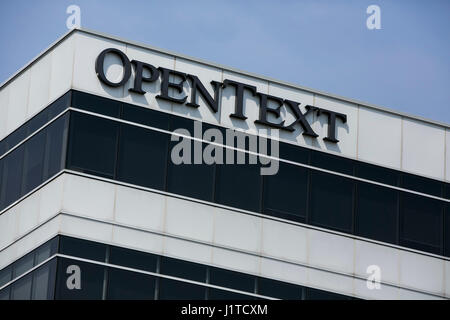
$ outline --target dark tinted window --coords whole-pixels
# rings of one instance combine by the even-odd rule
[[[311,174],[311,212],[310,221],[312,224],[347,232],[351,232],[352,226],[352,209],[354,182],[345,178],[333,175],[312,171]]]
[[[136,269],[148,271],[152,272],[156,271],[157,256],[147,253],[137,251],[118,247],[110,247],[109,263],[128,267]]]
[[[346,174],[353,175],[353,171],[354,163],[352,160],[316,151],[311,151],[311,165],[317,167]]]
[[[442,202],[432,199],[405,193],[401,193],[401,214],[400,243],[409,247],[435,253],[440,253],[440,247],[442,232],[442,216],[443,206]]]
[[[310,150],[292,145],[287,143],[280,143],[279,146],[279,151],[280,155],[279,158],[288,160],[300,163],[307,164],[309,163],[310,151]]]
[[[121,102],[116,101],[85,93],[77,91],[73,91],[72,96],[72,105],[73,107],[105,115],[113,117],[120,117]]]
[[[188,283],[164,278],[159,278],[159,297],[157,297],[161,300],[204,300],[206,293],[206,288],[202,286],[197,285]]]
[[[166,130],[170,129],[169,128],[169,114],[162,112],[156,111],[141,107],[131,105],[127,104],[124,104],[122,114],[122,119],[136,123],[137,123]]]
[[[12,280],[12,268],[13,267],[10,266],[6,267],[1,270],[0,271],[0,287],[1,287],[7,283]]]
[[[346,296],[334,293],[316,289],[311,288],[307,288],[307,294],[306,299],[309,300],[349,300],[352,298]]]
[[[396,243],[398,195],[398,192],[395,190],[361,182],[358,183],[357,198],[356,229],[356,234],[368,238],[392,243]]]
[[[214,185],[214,176],[215,168],[214,164],[209,165],[204,163],[194,164],[194,142],[188,139],[184,140],[180,139],[179,142],[171,141],[169,150],[168,171],[168,191],[170,192],[208,201],[212,201]],[[176,145],[185,142],[190,144],[192,148],[191,151],[190,163],[174,164],[173,159],[172,152],[176,154],[175,156],[183,157],[176,151],[180,151]],[[207,144],[202,144],[204,148]]]
[[[161,257],[160,273],[163,274],[201,282],[206,282],[206,266],[177,259],[166,257]]]
[[[255,285],[255,277],[253,276],[227,270],[211,267],[210,266],[209,283],[220,286],[244,291],[254,293]]]
[[[111,121],[77,113],[73,113],[71,116],[69,144],[69,158],[68,165],[69,169],[79,170],[83,172],[91,173],[111,178],[114,176],[116,152],[117,148],[118,124]]]
[[[11,286],[9,286],[5,288],[1,290],[0,291],[0,300],[10,300],[10,292]]]
[[[31,298],[32,286],[32,274],[29,274],[13,283],[12,287],[11,288],[11,299],[14,300],[30,300]]]
[[[48,258],[54,254],[58,252],[58,247],[59,237],[57,236],[50,240],[45,243],[35,250],[34,251],[35,258],[34,263],[34,265],[37,265],[44,261]]]
[[[30,191],[39,185],[42,181],[44,165],[44,157],[46,136],[45,131],[41,131],[26,142],[25,146],[24,174],[23,185],[23,192],[24,194]]]
[[[5,204],[2,207],[6,206],[10,204],[21,196],[22,178],[23,167],[24,151],[24,145],[21,145],[16,149],[9,154],[4,158],[3,177],[2,186],[3,190],[3,199],[2,204]]]
[[[438,181],[417,176],[404,174],[402,177],[402,187],[408,189],[416,191],[441,197],[443,196],[442,192],[443,187],[443,183]]]
[[[222,204],[247,210],[259,212],[261,204],[261,184],[260,165],[254,164],[248,164],[248,157],[246,156],[245,164],[236,164],[236,156],[234,164],[228,164],[216,165],[216,201]],[[236,152],[235,155],[239,153],[241,152]]]
[[[165,183],[165,177],[167,157],[168,139],[168,135],[158,132],[141,128],[124,125],[121,128],[120,144],[119,149],[117,178],[122,181],[131,183],[151,188],[164,189]]]
[[[308,169],[301,167],[281,162],[279,162],[279,169],[277,174],[264,177],[264,212],[273,215],[283,218],[304,222],[306,215],[307,192],[308,182]]]
[[[40,112],[32,118],[27,122],[28,134],[28,135],[34,133],[37,129],[41,128],[44,124],[46,124],[49,119],[49,108],[46,108]]]
[[[446,256],[450,256],[450,204],[447,203],[446,205],[446,209],[444,226],[444,230],[445,240],[444,238],[445,254]]]
[[[256,299],[252,296],[237,293],[219,289],[213,288],[209,288],[208,295],[208,300],[253,300]]]
[[[51,104],[48,108],[49,119],[51,119],[58,115],[64,110],[69,107],[70,108],[72,91],[69,91],[61,97],[59,98]]]
[[[56,259],[53,259],[37,269],[33,271],[32,296],[32,300],[49,300],[54,299],[54,292],[56,277]]]
[[[396,186],[398,185],[399,174],[396,171],[373,165],[367,164],[361,162],[356,165],[356,176],[369,180]]]
[[[67,113],[56,120],[46,128],[46,155],[45,159],[46,165],[43,178],[44,180],[54,175],[60,171],[64,166],[64,156],[63,152],[64,138],[65,131],[68,129],[68,125],[69,113]]]
[[[25,273],[31,269],[34,265],[34,252],[31,252],[26,255],[15,262],[14,261],[13,268],[13,279]]]
[[[106,254],[106,245],[99,243],[70,237],[62,236],[60,239],[60,243],[59,245],[60,249],[60,253],[77,257],[104,262]]]
[[[286,300],[300,300],[302,297],[302,287],[292,284],[282,282],[264,278],[258,278],[258,294],[270,297]]]
[[[103,295],[104,267],[102,266],[96,265],[75,260],[58,258],[57,290],[56,299],[63,300],[101,300]],[[75,266],[79,267],[80,275],[80,289],[69,289],[67,283],[74,285],[76,284],[76,278],[75,274],[76,270],[68,267],[71,266]],[[72,276],[72,278],[68,278]]]
[[[153,300],[155,295],[155,278],[148,275],[111,268],[108,268],[108,284],[107,299],[113,299],[111,300],[122,299],[151,300]]]

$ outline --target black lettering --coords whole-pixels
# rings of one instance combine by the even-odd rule
[[[157,95],[156,98],[165,100],[181,104],[185,103],[187,96],[185,96],[182,98],[176,98],[169,96],[169,88],[172,88],[176,90],[176,92],[181,93],[183,92],[183,84],[186,80],[186,74],[181,72],[176,71],[160,67],[159,69],[160,71],[162,80],[161,85],[161,90],[160,95]],[[182,80],[178,82],[170,82],[169,79],[170,75],[178,76]]]

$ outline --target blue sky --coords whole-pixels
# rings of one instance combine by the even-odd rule
[[[66,32],[67,6],[75,4],[81,7],[81,23],[83,27],[117,36],[278,79],[443,122],[450,123],[450,0],[415,1],[411,0],[371,1],[362,0],[252,1],[213,1],[142,1],[132,0],[112,1],[16,0],[12,1],[0,1],[0,38],[2,42],[0,53],[0,83],[5,80]],[[366,8],[373,3],[381,8],[381,30],[368,30],[366,26]]]

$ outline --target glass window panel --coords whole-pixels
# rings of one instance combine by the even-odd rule
[[[408,189],[440,197],[444,196],[443,195],[443,190],[444,184],[438,181],[408,174],[402,174],[402,187]]]
[[[119,180],[142,186],[163,190],[165,185],[165,176],[167,157],[168,139],[168,135],[158,132],[128,125],[121,125],[121,131],[118,162],[118,170],[117,175]]]
[[[149,300],[153,300],[155,295],[155,277],[134,272],[126,271],[118,269],[110,268],[108,270],[108,286],[107,299],[115,300],[120,299]]]
[[[443,203],[437,200],[406,193],[401,193],[401,215],[400,240],[400,244],[413,248],[434,253],[440,253],[440,247],[442,236],[442,219]]]
[[[7,146],[7,150],[11,149],[16,146],[19,142],[23,141],[27,136],[28,130],[28,123],[25,123],[18,128],[7,136],[5,139]]]
[[[280,158],[300,163],[307,164],[309,163],[310,151],[309,149],[299,147],[286,143],[281,143],[280,142],[279,147]]]
[[[205,300],[206,289],[205,287],[189,283],[169,279],[163,278],[159,278],[159,291],[158,300]]]
[[[6,267],[1,270],[0,271],[0,287],[1,287],[7,283],[12,280],[12,267],[11,265]]]
[[[13,268],[13,279],[14,279],[19,276],[30,270],[34,265],[34,252],[31,252],[26,255],[15,262],[14,261]]]
[[[316,289],[311,288],[307,288],[307,294],[306,299],[309,300],[351,300],[351,297],[346,296],[334,293]]]
[[[208,300],[253,300],[256,298],[255,297],[247,295],[219,289],[213,288],[209,288],[208,296]]]
[[[10,290],[11,286],[8,286],[8,287],[1,290],[0,291],[0,300],[10,300]]]
[[[107,246],[103,244],[75,238],[62,236],[60,238],[60,253],[67,255],[103,262],[105,261],[106,251]]]
[[[110,249],[109,263],[128,267],[136,269],[154,272],[156,271],[157,257],[156,255],[151,254],[123,248],[111,246]]]
[[[191,157],[190,164],[174,164],[170,157],[168,161],[168,191],[170,192],[208,201],[212,201],[214,185],[214,164],[208,165],[202,162],[201,164],[194,164],[194,145],[193,141],[189,141],[191,148]],[[179,143],[183,143],[181,138],[179,142],[173,141],[170,142],[169,155],[171,153],[174,147]],[[206,144],[202,143],[202,150],[204,150]]]
[[[264,278],[258,278],[258,294],[270,297],[286,300],[300,300],[302,297],[302,287],[297,285],[292,284]]]
[[[253,293],[255,288],[255,277],[250,275],[245,274],[217,268],[213,267],[210,267],[209,283],[227,288],[231,288],[248,292]]]
[[[57,236],[50,240],[45,243],[35,250],[35,260],[34,265],[37,265],[44,261],[56,253],[57,253],[58,249],[58,245],[59,237]]]
[[[55,299],[64,300],[102,300],[104,275],[105,270],[103,266],[83,262],[75,260],[58,258],[58,270],[56,290],[57,294]],[[74,272],[67,273],[69,266],[78,266],[80,271],[80,289],[75,288],[69,289],[66,283],[74,284],[77,276]]]
[[[360,162],[356,163],[356,176],[369,180],[396,186],[398,185],[399,173],[394,170],[389,169],[381,167]]]
[[[450,204],[447,203],[446,206],[446,211],[444,231],[445,239],[444,238],[445,254],[446,256],[450,257]]]
[[[11,293],[11,300],[29,300],[31,299],[32,279],[32,274],[29,274],[18,280],[12,284]]]
[[[54,117],[58,115],[64,110],[70,107],[71,101],[71,97],[72,91],[70,90],[51,104],[48,108],[49,119],[53,119]]]
[[[4,154],[7,150],[7,147],[6,140],[4,139],[0,141],[0,156]]]
[[[160,263],[160,273],[163,274],[201,282],[206,282],[206,266],[186,261],[162,256]]]
[[[34,271],[33,272],[32,298],[34,300],[52,300],[54,297],[54,293],[56,274],[56,259],[53,259]]]
[[[4,206],[7,206],[16,200],[21,196],[22,178],[23,167],[24,149],[24,145],[21,145],[16,149],[9,154],[4,158],[4,166],[3,185],[2,185],[4,196],[3,200]]]
[[[317,167],[346,174],[353,175],[354,161],[345,158],[332,155],[317,151],[311,151],[311,165]]]
[[[28,134],[32,134],[33,133],[47,123],[49,119],[49,108],[47,107],[32,118],[28,121]]]
[[[354,182],[349,179],[316,171],[311,171],[311,214],[310,221],[312,224],[347,232],[351,232],[352,226],[352,214],[353,196]]]
[[[83,172],[91,173],[111,178],[114,176],[116,154],[117,150],[118,124],[112,121],[77,113],[73,113],[71,117],[69,145],[69,169],[79,170]]]
[[[127,104],[124,104],[123,109],[122,116],[121,118],[125,120],[145,125],[152,127],[168,130],[169,128],[169,119],[170,115],[166,113],[158,111],[151,110],[143,107],[135,106]]]
[[[72,91],[72,105],[73,107],[105,115],[113,117],[120,117],[121,102],[109,99],[86,93],[77,91]]]
[[[46,136],[44,131],[41,131],[38,133],[25,143],[25,152],[24,169],[23,190],[23,194],[27,193],[36,187],[42,182],[44,165],[44,156]]]
[[[277,174],[264,177],[264,212],[281,218],[294,220],[304,222],[306,215],[307,192],[308,182],[308,169],[301,167],[281,162],[279,164],[279,170]]]
[[[228,164],[216,165],[216,200],[218,203],[251,211],[260,212],[261,202],[261,177],[260,170],[261,166],[258,164],[248,164],[248,157],[246,156],[245,164],[236,164],[236,155],[242,152],[235,152],[235,164]]]
[[[397,229],[397,218],[398,192],[395,190],[366,183],[358,182],[357,197],[356,230],[356,234],[368,238],[391,243],[396,243]]]
[[[179,129],[185,129],[189,131],[190,132],[190,136],[194,136],[194,121],[186,118],[176,116],[172,116],[171,115],[169,124],[170,126],[170,131],[173,131]]]
[[[63,168],[64,160],[63,148],[64,140],[64,134],[67,129],[67,125],[69,116],[69,112],[65,114],[56,120],[46,128],[46,152],[45,161],[46,167],[44,171],[44,175],[43,179],[45,180],[51,177],[57,173]]]

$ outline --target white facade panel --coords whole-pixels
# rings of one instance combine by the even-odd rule
[[[165,200],[155,194],[138,190],[117,186],[116,190],[114,214],[114,221],[126,225],[130,225],[139,226],[143,229],[154,230],[161,230],[164,224]]]
[[[166,233],[171,234],[178,235],[188,239],[212,243],[214,238],[214,210],[216,209],[206,205],[200,205],[196,203],[191,203],[181,199],[166,197],[166,207],[167,205],[165,220],[165,227],[164,229]]]
[[[65,180],[64,187],[64,195],[62,208],[65,212],[94,217],[97,219],[112,221],[114,216],[115,193],[115,189],[113,185],[104,183],[96,180],[73,176],[72,178]]]
[[[68,37],[57,46],[53,48],[50,54],[51,56],[51,74],[50,78],[49,101],[53,101],[59,97],[70,89],[72,85],[72,79],[74,64],[74,37]]]
[[[396,115],[387,114],[377,110],[370,109],[366,107],[359,106],[358,141],[358,158],[379,164],[399,169],[401,168],[401,146],[402,142],[401,117]]]
[[[445,284],[445,262],[444,260],[426,256],[418,256],[413,253],[402,251],[400,254],[400,283],[402,287],[422,290],[436,294],[441,294],[444,292]]]
[[[308,249],[309,245],[308,240],[308,231],[303,228],[299,228],[296,226],[273,220],[263,219],[262,228],[262,236],[261,240],[262,244],[261,254],[274,257],[279,259],[301,263],[307,263],[308,259]]]
[[[383,282],[395,285],[399,285],[400,264],[399,251],[397,250],[393,250],[389,247],[377,245],[369,242],[357,241],[355,244],[355,273],[361,276],[365,275],[367,277],[369,276],[368,269],[371,266],[379,267],[381,279]]]
[[[29,92],[30,78],[30,70],[28,69],[21,74],[12,82],[8,84],[9,94],[8,106],[7,119],[6,134],[10,133],[20,126],[25,120],[27,116],[27,109]]]
[[[249,215],[244,215],[237,212],[230,212],[229,210],[221,209],[216,209],[214,215],[214,244],[231,248],[243,250],[252,252],[259,253],[261,249],[261,219],[256,218]]]
[[[95,69],[95,64],[97,56],[105,49],[110,48],[115,48],[125,52],[126,50],[126,45],[117,41],[105,40],[90,35],[86,35],[82,33],[74,33],[74,39],[75,45],[73,82],[72,87],[76,89],[108,96],[114,98],[124,98],[124,87],[110,87],[103,84],[97,77]],[[107,55],[105,59],[104,68],[105,75],[111,82],[117,82],[121,80],[123,75],[123,68],[120,59],[115,55]]]
[[[0,117],[0,139],[3,139],[4,135],[5,137],[7,133],[8,109],[9,103],[9,86],[4,86],[4,87],[0,89],[0,111],[2,115],[2,117]]]
[[[415,120],[403,119],[403,137],[402,160],[402,168],[408,171],[417,173],[439,179],[445,179],[444,173],[445,155],[445,129],[437,126],[420,122]]]
[[[39,112],[49,101],[50,86],[51,84],[50,80],[52,63],[52,55],[51,53],[44,56],[40,59],[38,63],[34,64],[29,70],[30,74],[30,82],[29,93],[28,106],[26,118],[30,118]]]

